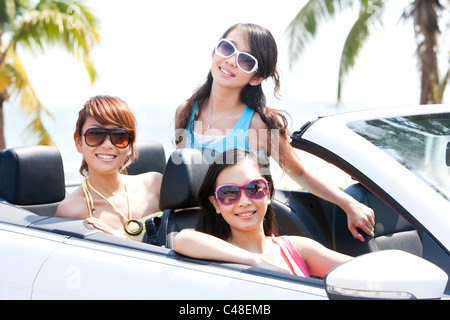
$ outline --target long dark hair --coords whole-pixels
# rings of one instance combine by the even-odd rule
[[[276,42],[269,30],[261,26],[249,23],[245,24],[240,23],[232,26],[223,34],[221,38],[226,38],[229,33],[236,29],[242,30],[249,42],[250,52],[258,61],[258,66],[257,75],[266,79],[271,77],[274,82],[274,95],[278,98],[280,89],[280,79],[277,67],[277,58],[278,54]],[[266,106],[266,99],[261,84],[254,86],[247,84],[242,90],[240,96],[241,100],[250,108],[257,112],[270,131],[268,133],[269,145],[271,145],[270,134],[274,128],[278,131],[280,138],[288,139],[288,122],[284,111],[276,110]],[[213,80],[211,70],[204,83],[197,88],[189,100],[187,105],[177,118],[175,125],[175,129],[182,129],[193,130],[193,128],[187,128],[195,103],[199,106],[199,112],[196,118],[200,116],[202,103],[210,96]],[[271,152],[271,150],[266,151]]]
[[[218,155],[210,166],[208,171],[200,188],[199,193],[200,210],[196,230],[213,235],[221,239],[226,240],[230,237],[231,233],[230,227],[221,214],[217,214],[214,207],[209,198],[215,191],[217,178],[224,169],[240,163],[246,159],[250,159],[260,169],[261,176],[268,180],[270,199],[272,199],[274,192],[273,180],[269,170],[269,159],[261,156],[257,152],[239,148],[241,149],[232,149]],[[272,204],[268,204],[267,211],[263,223],[264,231],[266,236],[277,235],[277,228]]]

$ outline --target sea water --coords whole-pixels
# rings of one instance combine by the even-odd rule
[[[66,177],[72,180],[80,178],[78,172],[82,157],[77,151],[73,139],[79,108],[67,107],[49,107],[48,110],[52,116],[42,115],[43,122],[49,133],[62,155]],[[143,106],[131,107],[137,119],[137,140],[157,140],[163,144],[167,158],[175,150],[174,143],[174,117],[177,106],[150,106]],[[356,109],[363,109],[363,106],[339,107],[332,103],[306,102],[284,101],[281,109],[287,112],[290,117],[290,131],[298,130],[306,121],[314,120],[318,117]],[[6,104],[4,110],[6,148],[35,145],[36,141],[27,133],[26,129],[29,119],[16,107],[10,104]],[[280,173],[279,168],[274,168],[273,174]],[[282,184],[291,184],[285,180]],[[317,167],[317,160],[313,164]]]

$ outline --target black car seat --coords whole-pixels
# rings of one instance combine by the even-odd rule
[[[153,243],[167,247],[172,248],[173,239],[178,232],[185,228],[195,228],[197,222],[198,204],[198,192],[209,166],[204,159],[201,151],[196,149],[178,149],[173,152],[167,162],[163,177],[160,195],[160,209],[164,210],[160,221],[157,225],[157,241]]]
[[[33,146],[29,147],[11,148],[0,151],[0,201],[4,201],[23,208],[42,216],[54,216],[57,206],[65,197],[65,181],[62,158],[59,151],[55,147],[47,146]]]
[[[315,240],[328,248],[332,248],[331,227],[331,220],[334,204],[326,201],[306,191],[280,190],[275,190],[274,198],[272,199],[272,203],[276,217],[279,235],[294,235],[307,237]]]
[[[138,152],[138,156],[137,158],[127,169],[128,174],[135,175],[147,172],[155,171],[163,174],[166,163],[165,151],[161,143],[157,141],[151,140],[147,140],[145,141],[136,141],[136,148]]]
[[[147,230],[156,229],[153,242],[148,240],[153,236],[147,237],[147,242],[171,248],[175,235],[184,228],[195,228],[197,222],[198,204],[198,192],[208,169],[208,156],[196,149],[180,149],[173,152],[168,161],[164,172],[160,196],[160,208],[164,211],[161,219],[156,218],[155,226],[147,225]],[[315,239],[327,246],[331,240],[327,242],[317,219],[317,210],[324,210],[324,201],[308,193],[302,194],[301,199],[302,203],[294,203],[291,196],[291,192],[277,190],[272,202],[281,234],[302,235]],[[298,195],[293,198],[298,199]]]
[[[355,199],[373,209],[375,216],[374,238],[360,231],[364,238],[364,243],[354,239],[349,230],[347,224],[347,217],[343,210],[336,206],[333,216],[333,241],[335,250],[352,256],[356,256],[371,252],[390,249],[399,249],[416,255],[422,257],[422,241],[421,236],[414,227],[395,211],[362,185],[358,183],[348,187],[345,191]]]

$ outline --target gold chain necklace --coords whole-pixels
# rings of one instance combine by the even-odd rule
[[[136,219],[132,219],[132,217],[130,205],[128,192],[124,183],[124,187],[127,197],[128,214],[128,218],[111,202],[102,194],[98,191],[89,183],[88,179],[83,179],[82,184],[83,190],[86,197],[86,201],[89,212],[92,217],[96,212],[93,199],[89,189],[90,188],[96,193],[110,204],[114,211],[115,211],[123,218],[124,222],[124,229],[127,234],[131,236],[135,236],[139,234],[143,231],[143,226],[142,222]]]

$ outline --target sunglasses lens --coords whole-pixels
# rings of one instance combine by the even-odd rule
[[[262,180],[254,180],[248,183],[245,188],[245,191],[250,198],[255,199],[260,199],[267,195],[268,189],[267,185],[264,180],[260,179]]]
[[[102,144],[107,134],[107,130],[103,129],[88,129],[85,133],[85,141],[88,146],[94,147],[99,145]]]
[[[112,131],[111,132],[111,140],[114,145],[119,148],[124,148],[128,146],[129,145],[130,137],[128,132],[124,130],[114,130]]]
[[[247,53],[238,51],[234,46],[234,45],[226,40],[222,39],[217,46],[215,50],[217,54],[224,58],[230,58],[233,54],[237,53],[237,64],[242,71],[249,73],[257,69],[257,60],[251,55]]]
[[[217,190],[217,194],[216,195],[219,202],[225,205],[230,205],[234,203],[239,199],[240,191],[238,187],[234,186],[222,186]]]
[[[224,185],[217,188],[216,193],[216,197],[219,202],[223,205],[230,205],[236,203],[240,197],[240,193],[241,189],[244,190],[247,196],[252,199],[261,199],[265,197],[268,193],[268,186],[266,180],[261,178],[249,181],[245,186],[240,187],[232,185]]]
[[[244,71],[249,72],[255,67],[256,63],[256,61],[249,55],[245,53],[240,53],[238,56],[238,64]]]
[[[100,145],[104,142],[107,135],[109,134],[111,139],[112,144],[119,148],[124,148],[128,146],[130,141],[130,137],[129,133],[125,130],[121,129],[113,129],[94,128],[86,130],[85,134],[85,141],[87,145],[91,147],[95,147]]]
[[[226,41],[222,40],[222,42],[221,40],[217,46],[216,51],[216,52],[223,57],[227,58],[234,54],[235,50],[235,48],[231,44]]]

